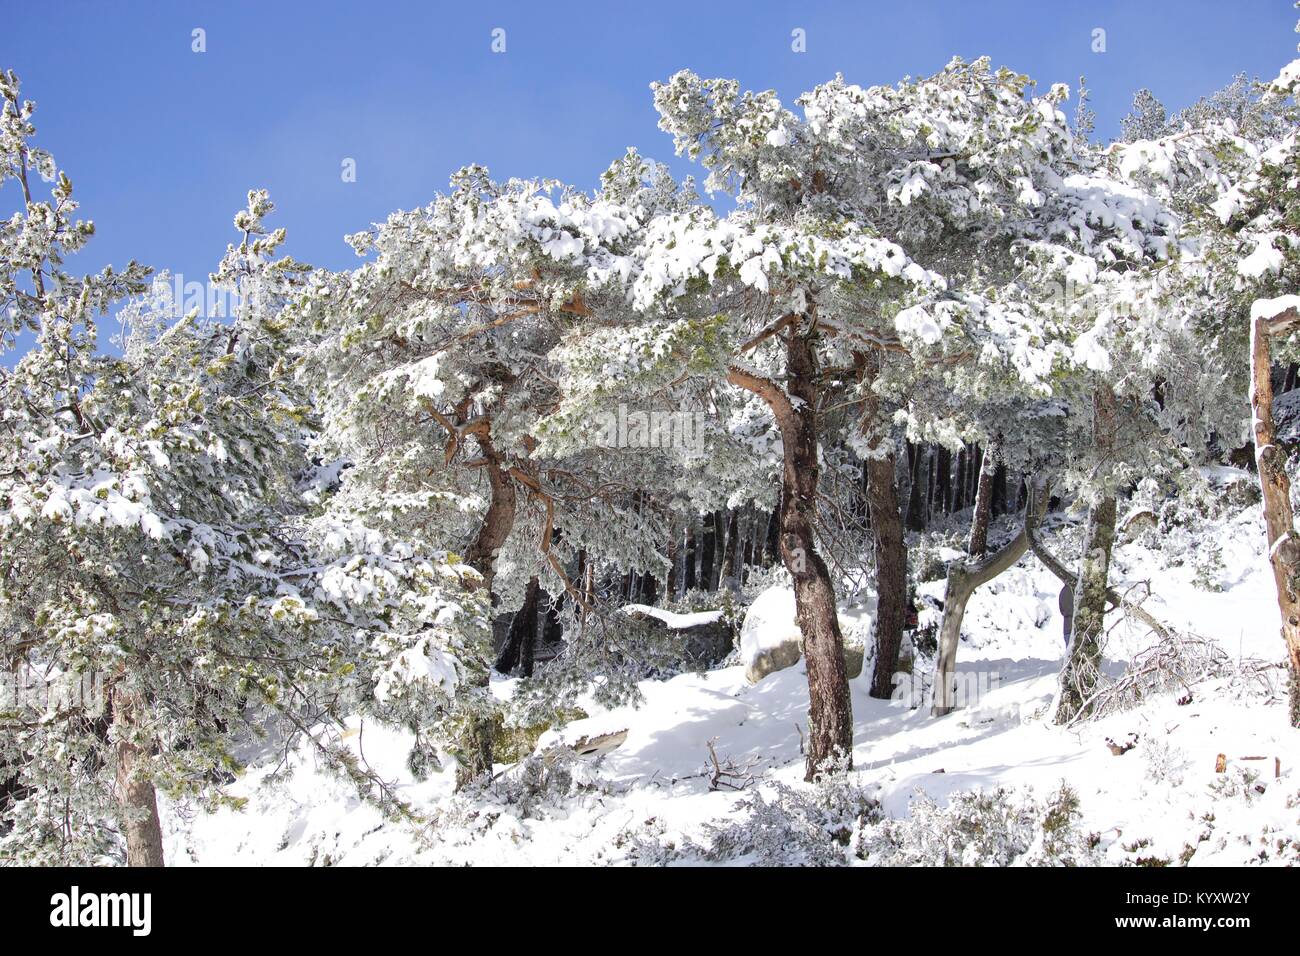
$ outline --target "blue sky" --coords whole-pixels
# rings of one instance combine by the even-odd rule
[[[74,271],[89,271],[132,258],[202,281],[235,235],[230,220],[249,187],[268,187],[279,208],[272,224],[288,227],[290,254],[321,266],[340,268],[356,261],[340,238],[398,209],[425,204],[461,164],[482,162],[497,176],[550,176],[591,188],[600,171],[632,144],[653,158],[671,160],[671,140],[657,129],[648,84],[686,66],[706,75],[735,76],[747,88],[776,89],[786,102],[837,72],[864,86],[937,71],[954,53],[970,59],[983,54],[1034,77],[1042,87],[1087,75],[1100,138],[1113,137],[1136,89],[1149,86],[1172,110],[1222,86],[1238,71],[1269,78],[1296,54],[1295,11],[1288,0],[1085,3],[618,3],[532,2],[419,3],[126,2],[7,3],[0,35],[0,65],[20,73],[25,95],[38,101],[38,138],[68,171],[97,234]],[[791,30],[806,30],[807,53],[791,52]],[[505,29],[506,53],[492,53],[492,29]],[[193,29],[206,30],[206,53],[191,52]],[[341,163],[356,160],[357,182],[342,182]],[[1095,28],[1105,29],[1106,52],[1092,52]],[[12,188],[0,195],[12,209]]]

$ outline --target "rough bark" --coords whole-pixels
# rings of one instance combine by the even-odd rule
[[[834,759],[852,760],[852,711],[834,590],[827,565],[816,549],[814,531],[819,474],[817,409],[819,405],[817,359],[807,332],[792,330],[787,341],[787,393],[773,382],[733,368],[728,380],[759,395],[772,410],[783,439],[782,496],[780,543],[781,557],[794,582],[797,617],[803,639],[810,703],[805,778],[810,780]]]
[[[994,480],[996,473],[997,443],[986,447],[981,459],[970,533],[968,541],[968,554],[973,557],[983,556],[987,546],[987,537],[991,513]]]
[[[858,353],[854,358],[865,397],[862,412],[861,427],[867,438],[868,453],[864,465],[869,519],[876,567],[877,613],[873,626],[875,652],[870,697],[890,700],[908,614],[907,579],[907,554],[897,477],[898,463],[894,452],[883,453],[883,447],[889,438],[886,418],[880,414],[880,404],[870,385],[880,370],[879,355]]]
[[[1251,378],[1250,399],[1253,417],[1255,447],[1269,550],[1281,620],[1281,630],[1289,661],[1290,721],[1293,727],[1300,727],[1300,543],[1297,539],[1290,496],[1290,481],[1285,469],[1285,454],[1278,448],[1273,411],[1271,336],[1293,329],[1300,319],[1295,309],[1288,309],[1275,316],[1259,315],[1252,318],[1251,335]]]
[[[1059,724],[1068,723],[1085,713],[1099,680],[1107,599],[1109,566],[1115,531],[1116,500],[1112,491],[1106,488],[1090,506],[1074,599],[1075,614],[1068,656],[1060,677],[1060,693],[1055,720]],[[1099,384],[1093,392],[1093,449],[1099,461],[1106,462],[1113,455],[1117,411],[1114,393],[1107,385]]]
[[[126,842],[128,865],[134,867],[160,867],[164,865],[162,838],[155,788],[144,765],[148,753],[132,739],[138,715],[146,706],[138,694],[128,690],[120,682],[113,690],[112,701],[116,762],[116,788]]]
[[[949,714],[955,705],[954,680],[957,653],[964,613],[970,599],[977,589],[1012,567],[1030,548],[1029,530],[1035,517],[1041,517],[1048,497],[1045,491],[1031,495],[1026,517],[1026,524],[1014,538],[995,553],[978,561],[979,554],[970,559],[949,564],[944,599],[944,611],[939,631],[938,648],[933,685],[932,715],[937,717]]]

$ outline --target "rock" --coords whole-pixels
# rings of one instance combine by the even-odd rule
[[[746,679],[751,683],[756,683],[769,674],[794,666],[802,655],[802,636],[797,621],[793,588],[774,586],[760,593],[751,605],[742,624],[740,644]],[[864,668],[865,648],[860,644],[846,643],[844,650],[846,671],[850,679],[858,677]]]
[[[844,649],[844,657],[847,675],[850,680],[857,678],[862,673],[865,657],[865,648],[861,645],[846,643]]]
[[[735,642],[734,629],[726,620],[721,610],[682,614],[644,605],[629,604],[624,607],[624,612],[634,619],[647,622],[652,626],[669,629],[679,644],[682,661],[691,668],[706,669],[717,665],[731,653]]]

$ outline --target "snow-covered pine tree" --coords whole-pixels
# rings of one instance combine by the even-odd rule
[[[632,153],[609,169],[600,192],[590,196],[549,181],[494,182],[480,167],[467,167],[453,177],[451,190],[424,208],[392,214],[385,223],[349,239],[359,254],[375,257],[351,273],[318,277],[295,309],[315,340],[306,367],[326,423],[320,454],[347,463],[336,499],[371,524],[422,547],[453,546],[461,551],[499,613],[521,607],[534,579],[564,600],[573,624],[566,631],[566,654],[606,656],[615,643],[601,636],[605,615],[590,615],[597,590],[572,579],[580,559],[589,575],[598,561],[627,570],[661,571],[656,545],[667,536],[659,509],[642,507],[646,495],[679,480],[663,468],[664,455],[634,439],[626,450],[605,406],[587,422],[564,421],[553,350],[567,334],[582,337],[628,310],[623,282],[636,270],[632,253],[654,211],[689,204],[692,196]],[[472,721],[460,750],[464,782],[490,771],[492,727],[500,715],[489,710]],[[480,674],[485,685],[491,648],[485,646]]]

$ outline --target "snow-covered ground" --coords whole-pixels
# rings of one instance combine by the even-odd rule
[[[1300,854],[1300,732],[1287,727],[1280,669],[1248,667],[1195,685],[1189,699],[1178,692],[1156,695],[1141,706],[1064,730],[1048,720],[1063,648],[1056,581],[1028,558],[975,596],[966,615],[959,671],[974,675],[979,697],[945,718],[931,719],[927,709],[867,697],[871,662],[852,684],[855,737],[853,779],[871,791],[887,815],[903,818],[918,791],[942,803],[956,791],[1010,787],[1047,796],[1065,782],[1078,794],[1082,830],[1096,834],[1102,859],[1113,864],[1155,858],[1196,865],[1295,862]],[[255,766],[230,788],[246,805],[205,815],[167,808],[168,857],[173,864],[586,864],[628,862],[640,834],[664,846],[709,843],[709,825],[744,818],[740,791],[711,788],[710,740],[720,763],[747,781],[746,791],[770,792],[775,783],[802,787],[801,733],[806,726],[807,691],[802,664],[748,684],[741,665],[643,683],[643,705],[605,710],[585,703],[589,717],[542,736],[538,749],[626,730],[626,740],[596,760],[581,761],[564,795],[532,800],[509,799],[513,771],[500,767],[499,798],[471,804],[453,799],[450,771],[418,783],[405,771],[406,739],[372,724],[354,725],[347,740],[366,762],[397,782],[402,797],[428,819],[423,825],[387,821],[351,793],[349,785],[317,772],[305,750],[288,779],[270,781],[273,766]],[[1156,553],[1132,544],[1116,550],[1116,582],[1150,580],[1154,596],[1145,606],[1160,618],[1217,641],[1235,662],[1282,660],[1271,577],[1263,556],[1262,523],[1249,508],[1218,529],[1222,569],[1206,591],[1205,563],[1168,566]],[[1114,672],[1151,638],[1121,623],[1110,635],[1108,671]],[[1117,757],[1106,741],[1135,746]],[[502,680],[497,692],[511,694],[514,682]],[[941,581],[922,588],[941,595]]]

